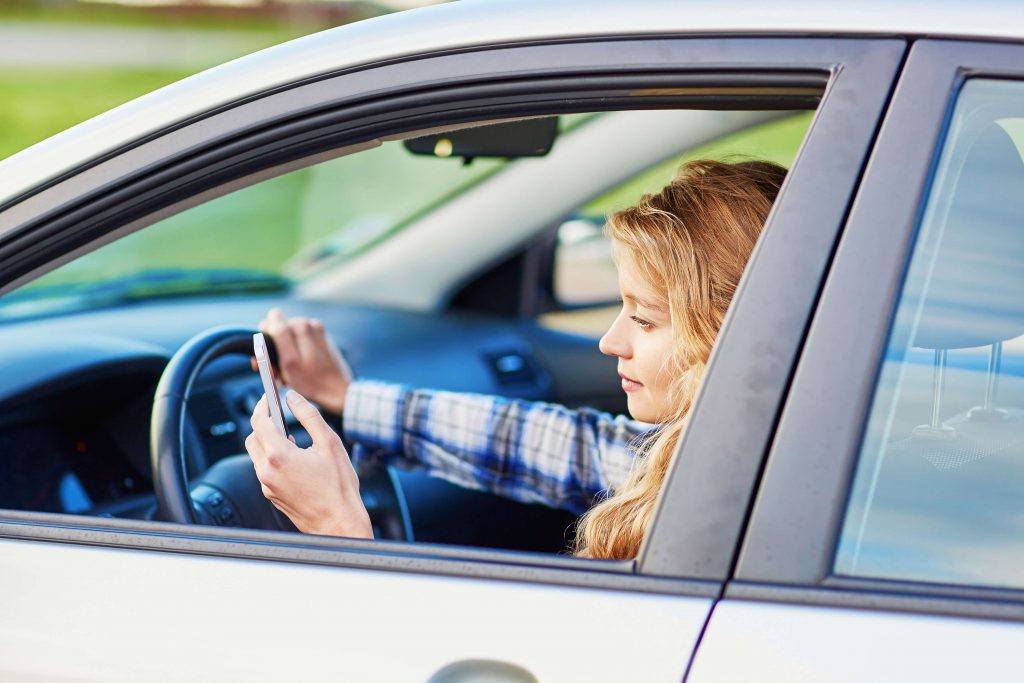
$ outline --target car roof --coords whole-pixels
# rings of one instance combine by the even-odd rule
[[[513,0],[462,0],[378,17],[313,34],[242,57],[140,97],[0,161],[0,205],[10,201],[73,168],[172,125],[273,88],[375,62],[478,45],[592,37],[683,34],[816,35],[895,35],[1024,40],[1024,3],[993,0],[981,0],[967,4],[953,0],[830,0],[794,0],[766,3],[762,0]]]

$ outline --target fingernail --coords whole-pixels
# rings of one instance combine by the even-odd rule
[[[299,393],[294,390],[289,389],[286,395],[286,400],[289,404],[293,404],[298,405],[306,401]]]

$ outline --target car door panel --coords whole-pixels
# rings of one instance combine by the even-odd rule
[[[944,146],[966,122],[999,120],[999,106],[960,115],[956,108],[970,81],[1024,85],[1023,46],[922,40],[913,45],[846,224],[782,411],[735,571],[701,641],[689,681],[737,680],[743,671],[764,671],[763,680],[927,680],[942,683],[966,680],[1017,680],[1024,637],[1024,600],[1013,577],[1011,548],[986,546],[986,526],[999,532],[1011,527],[1019,511],[1011,504],[979,523],[976,511],[948,492],[962,491],[993,500],[1012,477],[992,477],[992,466],[1020,454],[1008,439],[990,453],[970,453],[970,440],[949,436],[940,427],[965,420],[966,404],[985,401],[985,353],[969,348],[963,354],[960,376],[971,363],[980,373],[969,382],[943,371],[946,351],[917,340],[928,304],[917,283],[942,283],[937,250],[917,261],[918,247],[952,233],[955,198],[940,199],[946,178],[967,179],[966,166],[948,166]],[[992,207],[1016,194],[995,189],[1005,178],[992,177],[974,188],[993,193],[970,221],[964,244],[987,240],[982,216],[1013,228],[1020,212],[996,212]],[[923,421],[899,413],[893,386],[882,381],[893,365],[903,366],[899,381],[925,387],[913,413],[925,412]],[[857,539],[870,532],[863,549],[871,561],[844,560],[845,517],[855,512],[864,516]],[[909,503],[901,516],[889,516],[890,524],[867,525],[866,507],[901,498]],[[960,293],[974,287],[977,264],[966,262],[948,277],[964,277]],[[879,444],[873,435],[874,404],[880,400],[887,426]],[[1012,430],[1014,419],[984,423],[981,415],[968,432],[989,429]],[[957,400],[946,405],[931,401],[949,387],[947,380],[963,387]],[[929,475],[886,481],[887,475],[924,466]],[[853,489],[854,473],[862,477],[869,498],[866,506]],[[936,368],[922,377],[921,356],[928,348]],[[909,423],[907,440],[889,430],[894,420]],[[899,316],[904,296],[915,317],[911,327]],[[986,301],[963,314],[966,320],[999,304]],[[959,461],[937,461],[933,456],[963,451]],[[947,420],[929,428],[927,412]],[[882,447],[893,447],[890,461],[883,467]],[[726,661],[729,653],[744,652],[744,662]],[[956,330],[956,316],[945,315],[944,324]],[[926,508],[912,504],[937,493]],[[1012,244],[999,257],[1017,258]]]
[[[465,660],[491,660],[520,666],[541,681],[629,681],[638,660],[644,663],[644,681],[678,683],[711,603],[710,598],[649,594],[346,568],[25,541],[0,540],[0,603],[5,607],[0,626],[0,679],[14,683],[45,680],[50,682],[225,681],[427,681],[443,667]]]
[[[730,565],[741,520],[734,503],[745,503],[759,453],[735,435],[764,444],[799,333],[775,340],[774,329],[802,328],[804,306],[774,287],[773,272],[792,270],[788,285],[816,286],[838,222],[905,46],[903,40],[711,38],[691,40],[619,40],[482,50],[479,63],[473,54],[452,54],[386,66],[403,89],[450,67],[444,86],[493,78],[499,90],[533,67],[549,75],[620,74],[649,67],[661,77],[672,71],[764,75],[774,85],[795,74],[818,87],[833,79],[800,157],[806,170],[794,170],[773,218],[780,226],[753,259],[762,274],[722,332],[734,340],[706,381],[705,395],[744,409],[742,428],[718,432],[687,453],[686,466],[699,465],[670,479],[641,561],[607,565],[561,557],[528,557],[502,552],[479,554],[444,546],[347,545],[345,541],[202,528],[166,528],[152,523],[5,513],[0,536],[34,539],[0,541],[5,619],[0,635],[0,665],[23,680],[288,680],[301,670],[303,680],[427,680],[444,666],[468,659],[490,659],[521,666],[541,680],[630,680],[642,661],[644,681],[680,681]],[[228,182],[255,182],[250,176],[335,145],[366,141],[386,117],[415,116],[397,108],[378,120],[363,119],[359,136],[346,128],[345,106],[384,87],[370,68],[267,96],[277,107],[295,98],[294,122],[305,130],[317,123],[301,116],[318,103],[336,129],[305,148],[284,143],[308,133],[272,129],[263,148],[240,133],[237,158],[219,160],[224,129],[239,112],[223,111],[172,133],[210,153],[187,158],[191,175],[178,174],[179,153],[158,136],[41,191],[1,216],[0,279],[6,287],[65,258],[74,249],[148,224],[156,211],[171,211],[223,190]],[[482,119],[530,110],[475,97],[473,115]],[[794,264],[779,248],[824,224],[826,228]],[[680,514],[677,481],[688,476],[700,495],[684,503],[697,506],[696,514]],[[246,126],[280,112],[252,100]],[[345,562],[305,552],[325,544],[345,548]],[[468,120],[468,105],[445,88],[446,105]],[[77,206],[83,215],[49,216],[56,206]],[[196,538],[231,538],[215,548],[197,547]],[[742,458],[745,476],[735,477],[728,454]],[[820,202],[822,177],[839,181]],[[714,543],[692,546],[678,539],[695,535]],[[526,91],[525,105],[554,95]],[[138,174],[135,168],[160,168],[164,176]],[[113,177],[122,195],[105,194]],[[530,79],[517,78],[514,87],[528,90]],[[757,322],[762,336],[745,335]]]
[[[742,680],[763,683],[860,683],[868,681],[969,681],[1004,682],[1019,681],[1024,632],[1017,624],[978,620],[827,607],[770,604],[733,600],[717,605],[687,679],[688,683],[734,683]]]

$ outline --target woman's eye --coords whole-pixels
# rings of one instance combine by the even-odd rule
[[[653,325],[650,322],[636,316],[630,316],[630,319],[634,321],[640,328],[645,330],[650,328]]]

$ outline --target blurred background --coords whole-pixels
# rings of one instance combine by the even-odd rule
[[[0,0],[0,159],[86,119],[157,88],[226,61],[293,38],[365,18],[441,2],[445,0]]]

